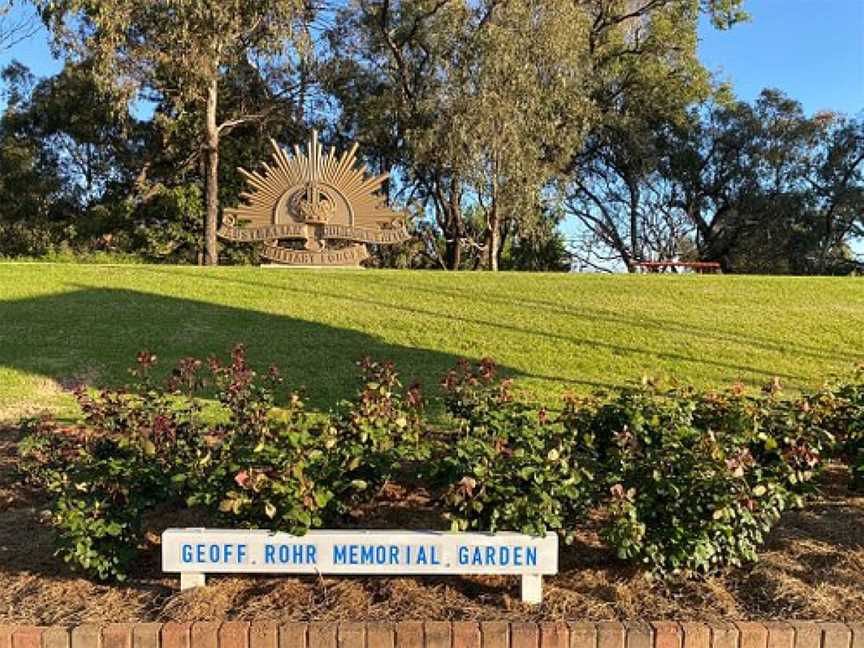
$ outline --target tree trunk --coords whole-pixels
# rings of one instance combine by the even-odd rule
[[[499,241],[497,255],[497,267],[500,269],[502,262],[503,253],[509,239],[513,233],[512,220],[508,221],[504,220],[499,225]]]
[[[459,270],[461,265],[463,228],[461,206],[461,182],[455,174],[450,180],[449,194],[447,202],[442,201],[442,205],[446,212],[446,227],[442,228],[445,240],[446,257],[445,261],[448,270]]]
[[[493,272],[497,272],[501,230],[498,211],[498,158],[496,154],[494,161],[493,168],[491,205],[487,216],[488,238],[487,242],[488,254],[488,269]]]
[[[494,206],[492,212],[490,213],[488,225],[489,229],[488,240],[487,244],[488,250],[488,267],[490,271],[497,272],[499,267],[498,261],[499,257],[500,239],[500,225],[498,221],[498,217]]]
[[[218,265],[218,250],[216,237],[218,213],[218,174],[219,152],[219,135],[216,116],[218,91],[217,86],[217,81],[215,77],[209,84],[206,107],[206,121],[205,126],[206,132],[205,151],[205,203],[206,207],[205,226],[205,250],[204,261],[205,265]]]
[[[629,188],[630,198],[630,234],[631,256],[634,261],[643,261],[640,247],[639,234],[639,213],[640,191],[638,185],[630,184]]]
[[[445,264],[447,270],[458,270],[461,264],[461,246],[458,237],[452,240],[448,239],[445,244]]]

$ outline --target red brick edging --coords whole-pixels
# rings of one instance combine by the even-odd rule
[[[342,622],[282,623],[262,622],[129,623],[100,625],[88,624],[73,627],[0,625],[0,648],[864,648],[864,623],[768,622],[705,623],[677,622],[581,622],[577,623],[463,622],[348,623]]]

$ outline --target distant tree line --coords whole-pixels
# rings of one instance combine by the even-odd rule
[[[736,99],[730,88],[715,82],[697,58],[697,25],[704,14],[721,30],[745,19],[740,0],[365,0],[325,3],[321,0],[171,0],[31,0],[65,66],[55,77],[37,78],[18,61],[2,70],[3,113],[0,119],[0,256],[33,256],[101,250],[156,261],[215,264],[254,262],[258,250],[216,241],[221,208],[236,204],[244,187],[235,167],[254,168],[267,154],[269,137],[286,146],[303,142],[312,127],[337,148],[355,139],[370,170],[390,173],[386,199],[410,213],[411,243],[375,251],[373,262],[384,267],[553,270],[626,268],[638,260],[717,260],[729,272],[847,273],[862,269],[853,244],[864,237],[864,125],[863,118],[823,112],[809,117],[795,100],[768,89],[752,105]]]

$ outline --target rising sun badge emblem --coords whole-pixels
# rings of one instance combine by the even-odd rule
[[[273,149],[272,162],[263,164],[263,173],[240,170],[251,190],[240,194],[245,204],[224,210],[223,221],[218,233],[221,238],[233,241],[264,241],[263,257],[279,264],[315,266],[356,266],[369,256],[366,244],[393,244],[409,240],[404,215],[387,207],[377,193],[388,174],[372,177],[366,175],[366,167],[357,168],[357,144],[337,158],[334,147],[324,154],[314,130],[304,152],[295,145],[293,158],[271,139]]]

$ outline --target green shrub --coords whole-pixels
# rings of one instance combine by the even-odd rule
[[[850,468],[853,487],[860,489],[864,487],[864,364],[860,364],[848,379],[831,381],[819,392],[808,397],[805,401],[812,426],[826,431],[836,442],[834,448],[836,456],[847,463]]]
[[[30,480],[52,495],[52,523],[57,533],[58,554],[66,561],[101,579],[122,579],[143,538],[143,515],[157,505],[169,502],[178,495],[173,477],[187,466],[189,457],[198,451],[202,437],[194,422],[194,405],[177,404],[170,395],[149,390],[139,394],[106,390],[92,396],[80,388],[75,394],[84,416],[84,425],[66,429],[46,419],[25,425],[26,436],[19,448],[22,458],[22,467]],[[155,360],[151,354],[140,354],[139,369],[143,370]]]
[[[326,451],[331,442],[322,439],[310,414],[304,411],[302,402],[296,394],[284,409],[256,428],[243,426],[223,431],[214,445],[212,456],[191,491],[189,503],[217,507],[221,518],[229,524],[257,528],[267,528],[301,534],[309,529],[322,526],[327,508],[335,495],[326,477],[329,473]]]
[[[835,438],[821,424],[811,405],[812,398],[806,395],[794,400],[780,399],[780,385],[775,381],[763,390],[763,395],[750,396],[738,386],[724,393],[709,392],[701,397],[695,415],[695,424],[706,431],[723,433],[724,438],[731,437],[746,444],[761,472],[783,486],[789,495],[789,504],[801,505],[803,496],[814,491],[814,480],[823,466],[823,455],[830,454]]]
[[[336,521],[356,503],[395,475],[403,461],[427,458],[429,446],[424,437],[419,388],[403,389],[392,363],[360,362],[364,385],[354,400],[341,403],[336,413],[321,416],[306,412],[300,394],[292,394],[286,406],[276,408],[276,392],[282,381],[275,366],[262,377],[247,364],[245,348],[238,344],[225,365],[213,357],[207,364],[193,358],[183,358],[164,384],[151,378],[157,357],[149,352],[139,353],[134,374],[138,381],[133,390],[103,390],[94,394],[82,388],[75,393],[84,418],[82,426],[68,429],[44,418],[22,421],[25,437],[20,446],[23,470],[29,481],[52,495],[52,517],[58,540],[58,553],[66,560],[100,579],[123,579],[144,535],[143,515],[157,505],[202,506],[227,524],[300,533]],[[213,387],[221,410],[205,412],[196,394],[206,384]]]
[[[278,372],[272,367],[264,384],[257,381],[255,372],[246,365],[244,348],[235,347],[230,365],[224,368],[211,361],[220,388],[219,399],[229,411],[229,421],[214,449],[213,457],[189,502],[208,505],[216,504],[226,520],[252,527],[268,528],[300,534],[341,518],[365,493],[367,497],[397,472],[403,460],[425,457],[421,438],[420,395],[416,387],[403,391],[392,363],[376,363],[367,359],[359,362],[364,384],[355,400],[342,403],[335,414],[315,417],[304,410],[300,394],[292,394],[286,407],[275,409],[273,387],[279,383]]]
[[[474,368],[464,362],[448,373],[442,384],[448,409],[459,425],[456,439],[446,439],[437,476],[447,485],[442,500],[453,530],[479,529],[484,531],[509,530],[538,535],[551,531],[562,532],[567,539],[582,517],[591,500],[592,474],[561,424],[551,421],[545,410],[534,410],[512,399],[508,381],[496,382],[494,362],[484,359]]]
[[[59,486],[53,512],[53,524],[59,531],[58,551],[65,561],[76,564],[101,579],[113,578],[124,580],[128,564],[134,557],[143,538],[142,521],[144,513],[162,501],[164,491],[163,476],[158,466],[135,448],[119,448],[110,441],[102,440],[86,448],[92,456],[67,473],[67,481]]]
[[[776,383],[760,395],[746,395],[741,389],[705,394],[687,388],[665,389],[650,383],[612,395],[566,399],[560,416],[513,399],[510,381],[497,379],[494,361],[461,362],[442,379],[442,402],[453,426],[442,431],[429,426],[419,386],[403,387],[393,363],[360,361],[361,385],[355,397],[324,414],[306,411],[301,394],[290,394],[287,403],[276,406],[283,381],[275,366],[260,376],[248,363],[244,346],[237,345],[226,362],[183,358],[165,382],[153,379],[156,355],[142,351],[133,372],[138,383],[131,389],[76,390],[82,423],[69,427],[42,417],[22,420],[21,467],[28,481],[49,494],[59,554],[68,562],[101,579],[123,579],[144,538],[146,513],[158,507],[199,506],[223,524],[304,533],[310,528],[342,524],[355,507],[369,502],[385,483],[408,477],[407,468],[417,468],[455,530],[559,532],[567,541],[593,507],[605,510],[602,534],[622,559],[635,561],[657,575],[705,573],[755,560],[758,548],[785,508],[802,504],[826,455],[846,457],[859,481],[864,475],[864,373],[795,399],[782,399]],[[206,386],[218,404],[205,408],[197,393]]]
[[[331,432],[338,441],[334,449],[339,456],[339,469],[352,480],[361,480],[372,489],[376,489],[396,476],[405,463],[428,459],[431,450],[425,430],[423,414],[423,396],[418,384],[404,389],[392,362],[376,362],[367,357],[357,363],[361,376],[361,389],[353,400],[342,402],[330,422]]]
[[[765,451],[764,432],[752,425],[755,412],[730,406],[725,396],[702,396],[690,390],[664,390],[648,384],[638,389],[629,389],[595,406],[565,410],[562,419],[574,435],[588,440],[605,481],[606,496],[599,501],[608,507],[608,523],[602,534],[622,559],[639,561],[655,574],[706,573],[725,565],[737,565],[756,559],[756,551],[785,508],[799,500],[788,488],[792,468],[779,465],[786,455]],[[767,407],[767,401],[755,401]]]

